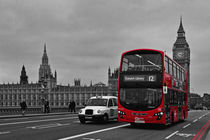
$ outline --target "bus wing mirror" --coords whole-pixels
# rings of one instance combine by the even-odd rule
[[[163,86],[163,93],[166,94],[168,93],[168,89],[167,86]]]

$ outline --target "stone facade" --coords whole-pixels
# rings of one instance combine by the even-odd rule
[[[113,71],[115,72],[111,72],[111,71],[110,67],[108,70],[108,81],[109,95],[117,96],[118,88],[118,81],[119,69],[118,68]]]
[[[54,76],[51,72],[51,69],[49,63],[48,65],[48,60],[46,48],[46,45],[44,45],[44,53],[42,59],[42,64],[40,65],[39,72],[39,78],[37,83],[28,83],[28,77],[26,74],[26,70],[24,65],[22,68],[20,79],[20,83],[15,83],[17,84],[12,83],[4,84],[0,84],[0,107],[19,107],[20,102],[24,100],[25,100],[29,108],[30,107],[41,107],[43,102],[42,103],[43,99],[45,99],[49,101],[51,107],[67,107],[70,100],[74,100],[76,102],[77,106],[81,106],[85,104],[90,97],[95,96],[101,96],[108,95],[109,91],[108,90],[108,86],[102,83],[101,82],[94,85],[92,85],[92,81],[89,86],[83,86],[79,83],[81,83],[80,79],[74,79],[74,84],[73,86],[67,85],[57,85],[57,74],[56,70]]]

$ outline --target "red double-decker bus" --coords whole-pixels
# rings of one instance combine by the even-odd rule
[[[166,55],[163,51],[151,49],[137,49],[122,53],[121,60],[118,82],[118,122],[128,122],[133,125],[137,123],[151,123],[168,125],[178,121],[186,119],[188,115],[188,93],[187,74],[186,70],[173,60]]]

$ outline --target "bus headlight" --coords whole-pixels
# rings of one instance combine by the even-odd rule
[[[122,111],[118,111],[118,114],[121,115],[125,115],[127,114]]]
[[[157,119],[158,120],[160,120],[163,115],[163,112],[159,112],[157,113],[156,113],[152,116],[158,116]]]
[[[124,117],[122,116],[127,114],[126,113],[122,111],[118,111],[119,117],[123,119]]]

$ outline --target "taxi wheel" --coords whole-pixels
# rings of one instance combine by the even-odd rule
[[[106,122],[109,120],[108,115],[106,113],[103,117],[103,121]]]
[[[79,119],[81,124],[85,124],[86,122],[86,120],[84,119]]]

